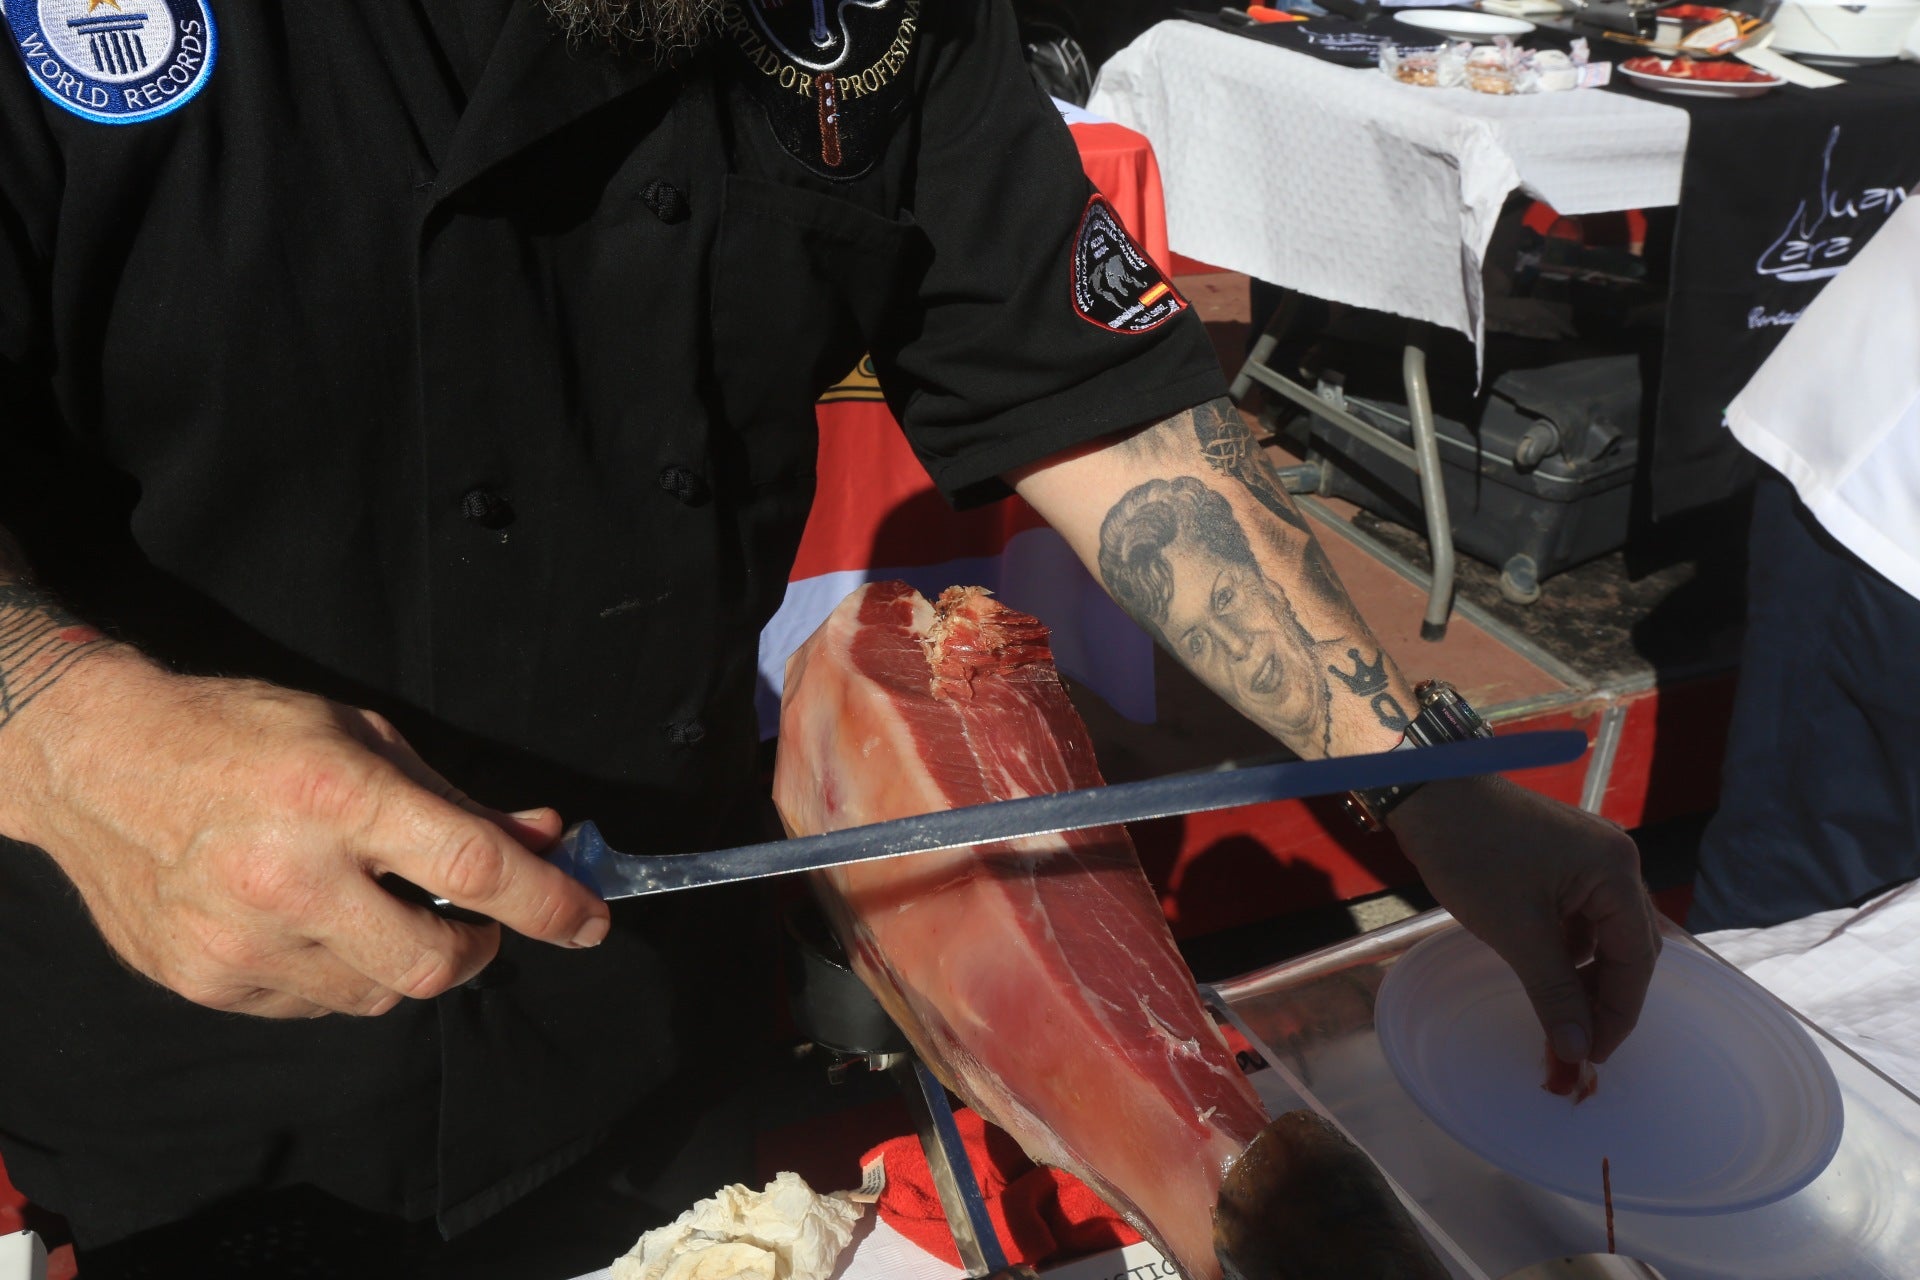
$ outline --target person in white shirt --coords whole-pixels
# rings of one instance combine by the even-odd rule
[[[1704,835],[1690,927],[1698,931],[1767,925],[1856,902],[1896,883],[1920,877],[1920,202],[1908,202],[1825,289],[1729,408],[1727,425],[1768,467],[1757,490],[1751,538],[1748,631],[1724,769],[1721,807]]]

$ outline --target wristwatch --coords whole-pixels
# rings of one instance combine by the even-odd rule
[[[1449,742],[1493,736],[1491,729],[1451,684],[1432,679],[1417,685],[1414,694],[1421,708],[1394,750],[1407,750]],[[1387,816],[1425,784],[1411,783],[1380,788],[1350,791],[1344,796],[1343,807],[1363,830],[1383,831]]]

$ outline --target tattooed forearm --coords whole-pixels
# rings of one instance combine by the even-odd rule
[[[1188,411],[1193,435],[1212,469],[1235,480],[1271,514],[1306,541],[1301,547],[1291,538],[1282,551],[1302,557],[1302,584],[1312,599],[1333,612],[1352,612],[1351,603],[1318,539],[1245,422],[1228,400],[1217,400]]]
[[[1046,460],[1009,475],[1017,490],[1063,533],[1121,606],[1226,701],[1305,756],[1386,750],[1415,709],[1411,689],[1350,601],[1325,550],[1244,419],[1228,400],[1218,399],[1171,416],[1119,439]]]
[[[33,700],[56,685],[74,666],[111,643],[98,631],[66,611],[49,593],[18,580],[0,583],[0,732]]]
[[[1194,435],[1212,469],[1238,481],[1275,517],[1311,539],[1311,530],[1237,410],[1226,400],[1215,400],[1189,411]]]
[[[1263,569],[1229,500],[1195,476],[1181,476],[1168,480],[1155,479],[1131,489],[1106,515],[1100,531],[1099,567],[1106,588],[1127,611],[1228,701],[1296,748],[1316,755],[1331,749],[1330,685],[1314,657],[1314,640],[1298,618],[1284,589]]]
[[[1350,616],[1356,638],[1376,655],[1371,664],[1363,661],[1357,648],[1346,651],[1356,668],[1351,675],[1329,666],[1328,671],[1339,677],[1349,693],[1367,701],[1377,721],[1384,727],[1403,732],[1409,718],[1393,688],[1399,675],[1355,610],[1322,545],[1241,416],[1228,401],[1220,400],[1190,410],[1195,439],[1213,469],[1236,480],[1267,510],[1288,526],[1306,537],[1305,545],[1299,549],[1301,586],[1327,612]]]
[[[1353,606],[1323,547],[1239,412],[1220,399],[1176,415],[1126,442],[1128,469],[1166,477],[1137,484],[1107,511],[1100,530],[1098,567],[1110,593],[1170,650],[1236,707],[1306,755],[1380,746],[1383,731],[1404,732],[1411,700],[1401,676]]]
[[[1378,722],[1384,727],[1402,733],[1408,726],[1410,718],[1391,688],[1386,655],[1378,649],[1372,662],[1366,662],[1358,648],[1348,648],[1346,657],[1354,663],[1354,671],[1348,672],[1336,665],[1326,668],[1353,696],[1367,700]]]

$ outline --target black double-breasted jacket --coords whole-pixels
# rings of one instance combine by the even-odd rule
[[[971,0],[741,1],[706,47],[672,60],[559,37],[538,4],[473,3],[464,34],[424,0],[13,0],[7,16],[18,58],[0,49],[0,520],[75,609],[187,671],[263,676],[388,713],[436,768],[485,803],[597,817],[617,844],[671,851],[755,835],[754,636],[775,608],[813,494],[816,395],[871,349],[891,402],[938,486],[959,502],[991,499],[1005,470],[1217,395],[1219,371],[1193,314],[1136,267],[1098,270],[1110,247],[1068,133],[1026,74],[1005,5]],[[717,927],[682,905],[669,921],[630,920],[592,954],[507,942],[508,977],[374,1020],[271,1025],[193,1007],[118,967],[48,858],[0,844],[0,1021],[17,1051],[0,1056],[0,1152],[20,1185],[102,1241],[171,1219],[247,1186],[309,1181],[365,1205],[460,1227],[569,1159],[591,1132],[659,1086],[674,1062],[675,986],[661,952]]]

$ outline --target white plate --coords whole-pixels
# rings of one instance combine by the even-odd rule
[[[1497,36],[1519,36],[1535,30],[1536,24],[1527,20],[1461,9],[1411,9],[1394,12],[1396,21],[1438,34],[1467,39],[1490,39]]]
[[[1775,48],[1777,52],[1788,55],[1798,61],[1818,66],[1830,66],[1840,68],[1864,67],[1882,65],[1898,61],[1899,54],[1851,55],[1829,52],[1818,52],[1796,51]]]
[[[1385,1058],[1408,1095],[1441,1129],[1488,1162],[1530,1183],[1578,1200],[1599,1203],[1603,1198],[1601,1160],[1608,1159],[1615,1206],[1659,1214],[1728,1213],[1757,1207],[1796,1192],[1820,1173],[1838,1149],[1844,1111],[1833,1072],[1797,1019],[1743,975],[1703,952],[1678,944],[1666,946],[1634,1035],[1598,1071],[1598,1092],[1580,1105],[1544,1090],[1546,1041],[1517,978],[1491,950],[1463,930],[1452,930],[1417,945],[1390,969],[1376,1002],[1376,1024]]]
[[[1658,75],[1630,69],[1621,64],[1616,69],[1635,84],[1672,95],[1711,98],[1748,98],[1767,93],[1785,83],[1783,79],[1771,79],[1759,82],[1734,82],[1699,80]]]

